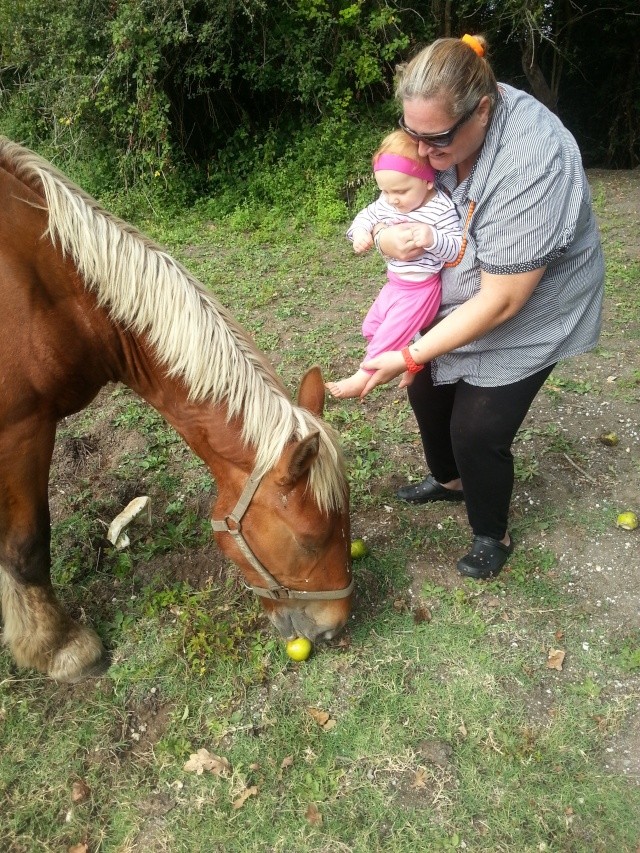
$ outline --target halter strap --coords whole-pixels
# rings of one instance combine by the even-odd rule
[[[346,597],[352,592],[354,585],[353,576],[348,587],[339,590],[317,591],[292,590],[280,584],[277,580],[260,562],[251,550],[242,533],[241,519],[250,505],[252,499],[260,484],[262,477],[257,477],[255,469],[248,478],[234,509],[222,520],[211,520],[212,527],[215,532],[228,533],[233,537],[235,543],[243,555],[266,584],[266,588],[253,586],[245,581],[245,587],[260,596],[274,600],[289,599],[322,600],[334,600]]]

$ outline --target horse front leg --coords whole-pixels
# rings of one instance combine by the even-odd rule
[[[57,599],[50,580],[50,520],[47,494],[49,469],[55,434],[55,425],[32,419],[5,431],[0,435],[0,584],[4,628],[3,639],[19,666],[36,669],[59,681],[74,682],[86,677],[102,673],[107,665],[102,643],[94,631],[72,619],[64,610]]]

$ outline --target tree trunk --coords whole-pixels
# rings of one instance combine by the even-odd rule
[[[451,10],[452,4],[451,0],[432,0],[432,10],[436,23],[439,37],[451,37],[452,24],[451,23]]]
[[[532,40],[529,38],[522,48],[522,56],[521,60],[523,70],[531,87],[533,95],[549,109],[553,112],[557,114],[557,98],[548,83],[535,57],[535,48]]]

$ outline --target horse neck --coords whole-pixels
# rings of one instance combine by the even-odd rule
[[[145,341],[138,341],[136,347],[130,340],[125,352],[125,366],[120,377],[123,382],[161,414],[205,464],[218,482],[222,479],[241,479],[252,470],[255,460],[255,453],[242,439],[242,420],[236,417],[229,419],[225,403],[214,403],[209,400],[199,402],[191,400],[187,388],[182,380],[167,375],[167,369],[155,359]]]

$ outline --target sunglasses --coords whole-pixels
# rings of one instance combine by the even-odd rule
[[[460,118],[449,130],[435,134],[423,134],[415,132],[406,126],[403,115],[399,119],[399,127],[412,139],[416,142],[422,142],[430,146],[438,148],[444,148],[450,145],[458,131],[472,116],[480,104],[479,100],[474,107]]]

